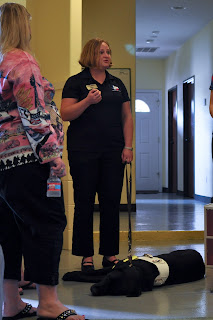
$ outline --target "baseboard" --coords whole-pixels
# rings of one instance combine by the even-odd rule
[[[136,194],[156,194],[160,192],[157,190],[148,190],[142,191],[138,190],[137,192],[136,190]]]
[[[195,193],[194,198],[194,199],[202,202],[208,204],[209,203],[213,203],[213,198],[199,195],[196,195]]]
[[[119,210],[123,212],[127,212],[128,210],[128,205],[126,204],[120,204],[120,208]],[[131,204],[131,210],[132,212],[136,212],[136,204]],[[99,204],[95,204],[94,209],[95,212],[99,212]]]
[[[213,196],[212,198],[210,197],[203,196],[195,194],[194,197],[194,199],[207,204],[209,203],[213,203]],[[177,190],[176,195],[183,196],[184,198],[185,194],[184,196],[184,191]],[[163,192],[168,193],[170,193],[168,188],[163,187]]]
[[[162,190],[163,193],[168,193],[169,191],[169,189],[165,187],[163,187]]]
[[[184,191],[177,190],[177,193],[175,194],[182,196],[184,196]]]
[[[125,212],[129,211],[128,210],[128,205],[126,204],[120,204],[120,211]],[[131,204],[131,210],[132,212],[136,212],[136,204]]]
[[[169,191],[169,188],[163,187],[162,192],[165,193],[173,193]],[[173,192],[177,195],[184,196],[184,192],[179,190],[176,191],[178,192]]]

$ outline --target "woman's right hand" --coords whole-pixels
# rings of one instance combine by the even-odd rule
[[[92,104],[96,104],[98,103],[102,100],[101,91],[97,89],[93,89],[91,90],[90,90],[87,96],[87,98],[86,98],[90,106]]]
[[[63,121],[71,121],[77,119],[90,105],[99,103],[102,100],[101,91],[100,91],[96,89],[91,89],[93,90],[90,90],[87,96],[83,100],[79,101],[75,98],[66,98],[62,99],[61,110],[61,116]]]

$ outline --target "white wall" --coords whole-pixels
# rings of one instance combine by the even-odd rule
[[[177,85],[177,92],[178,110],[177,114],[178,128],[178,190],[183,192],[183,81],[195,75],[195,194],[200,196],[213,197],[213,174],[211,150],[211,143],[213,127],[213,121],[209,113],[209,102],[210,94],[209,87],[213,70],[213,19],[209,24],[187,42],[178,50],[165,60],[147,59],[136,59],[136,90],[151,89],[156,89],[160,90],[164,93],[162,118],[163,120],[162,126],[163,130],[163,187],[168,187],[168,90]],[[206,98],[206,105],[203,104]]]
[[[177,122],[178,120],[178,190],[183,191],[183,81],[192,76],[195,76],[195,194],[207,197],[212,197],[212,166],[211,149],[212,127],[212,119],[209,113],[209,102],[210,94],[209,87],[213,70],[212,62],[213,60],[213,21],[212,21],[197,34],[188,41],[176,52],[167,59],[165,65],[165,123],[168,124],[168,108],[167,93],[169,89],[177,85],[178,95],[177,99],[178,103]],[[167,136],[168,127],[167,125],[165,139],[165,157],[167,160],[168,154],[168,141]],[[168,184],[168,162],[166,162],[165,174],[166,172],[165,180]],[[207,102],[205,107],[204,103],[204,98]]]

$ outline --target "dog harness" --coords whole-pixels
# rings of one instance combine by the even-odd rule
[[[166,261],[162,259],[157,257],[153,257],[152,255],[148,254],[144,254],[144,256],[140,257],[137,258],[143,260],[144,260],[149,262],[155,264],[158,269],[159,273],[159,275],[155,278],[154,282],[154,286],[159,286],[163,285],[166,281],[169,275],[169,267]]]

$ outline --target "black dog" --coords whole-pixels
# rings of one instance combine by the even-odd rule
[[[91,286],[91,292],[93,296],[112,295],[138,296],[145,291],[151,291],[155,285],[167,285],[185,283],[202,279],[205,274],[205,266],[201,255],[196,250],[188,249],[186,250],[179,250],[166,254],[161,254],[154,258],[154,263],[149,261],[144,260],[144,257],[139,258],[137,257],[132,259],[132,266],[128,259],[120,261],[112,268],[105,268],[88,272],[75,271],[66,273],[62,279],[65,281],[74,281],[89,282],[96,283]],[[161,277],[161,271],[159,268],[159,264],[165,264],[165,270],[168,270],[168,275]]]

